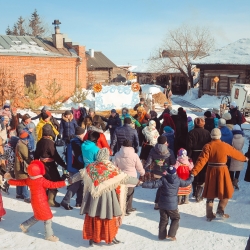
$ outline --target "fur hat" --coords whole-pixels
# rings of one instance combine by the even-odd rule
[[[75,135],[81,135],[85,133],[85,129],[81,127],[76,127],[75,131]]]
[[[222,118],[219,119],[219,125],[218,123],[219,127],[227,126],[226,125],[226,120]]]
[[[231,114],[227,112],[226,114],[225,112],[222,116],[222,118],[226,120],[227,122],[227,120],[231,120],[232,118]]]
[[[176,168],[172,166],[171,166],[167,168],[167,173],[171,175],[176,174]]]
[[[52,127],[50,124],[45,124],[42,128],[42,136],[52,136],[53,132]]]
[[[21,140],[25,140],[28,139],[29,135],[26,131],[22,130],[20,133],[19,137]]]
[[[26,120],[31,118],[29,114],[27,113],[22,116],[22,121],[26,121]]]
[[[234,125],[232,130],[234,130],[237,131],[235,130],[242,131],[241,127],[237,124],[235,125]]]
[[[177,155],[178,157],[182,157],[182,158],[187,156],[187,152],[184,148],[180,148],[178,151]]]
[[[170,133],[174,130],[169,126],[166,126],[163,128],[164,132],[169,133]]]
[[[210,118],[212,116],[211,111],[206,111],[204,114],[205,117]]]
[[[178,111],[173,109],[170,111],[171,116],[172,115],[178,115]]]
[[[211,138],[214,139],[220,139],[221,137],[221,133],[220,129],[216,128],[214,128],[211,132]]]
[[[188,116],[187,119],[188,122],[191,122],[192,121],[192,117]]]
[[[40,175],[45,175],[45,169],[44,165],[41,161],[37,160],[33,160],[30,164],[27,169],[28,173],[28,175],[32,177]]]
[[[167,141],[167,137],[163,135],[159,136],[157,140],[158,144],[165,144]]]
[[[194,121],[195,127],[204,128],[205,124],[205,120],[203,118],[199,117],[195,118]]]
[[[231,107],[236,108],[237,106],[236,102],[234,101],[230,103],[230,105]]]

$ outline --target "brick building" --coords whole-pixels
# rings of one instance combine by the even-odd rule
[[[44,86],[49,82],[55,79],[57,83],[61,85],[62,89],[60,95],[62,95],[66,98],[70,97],[78,86],[86,88],[86,72],[87,68],[86,63],[86,59],[85,46],[76,45],[68,40],[66,35],[60,33],[58,24],[55,28],[55,34],[53,34],[51,38],[45,38],[26,36],[18,36],[0,35],[0,70],[4,70],[12,74],[16,81],[21,86],[28,86],[32,83],[36,83],[43,92],[44,97],[46,97],[46,92]],[[44,104],[46,103],[46,99],[44,99]]]

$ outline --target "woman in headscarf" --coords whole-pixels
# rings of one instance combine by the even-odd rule
[[[98,151],[96,162],[90,164],[72,177],[69,181],[71,184],[82,179],[84,183],[84,189],[83,200],[80,212],[80,214],[85,214],[83,230],[83,238],[88,240],[91,247],[94,243],[98,244],[103,240],[108,244],[112,243],[117,244],[121,242],[116,239],[116,235],[121,224],[122,217],[125,215],[126,209],[126,194],[127,192],[125,184],[131,184],[136,185],[140,182],[137,178],[129,176],[123,172],[109,160],[110,157],[108,148],[103,148]]]
[[[144,160],[144,162],[146,161],[148,156],[151,149],[156,145],[159,134],[156,128],[156,124],[154,120],[151,120],[147,126],[142,130],[142,134],[144,138],[143,137],[142,147],[140,155],[140,159]]]

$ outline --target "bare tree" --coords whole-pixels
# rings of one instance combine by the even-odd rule
[[[213,48],[214,44],[214,40],[208,28],[202,27],[194,27],[183,25],[177,29],[171,30],[168,32],[166,37],[163,42],[161,50],[156,52],[156,54],[150,59],[151,63],[151,67],[159,72],[163,73],[167,73],[168,70],[179,72],[180,71],[190,83],[191,87],[193,87],[193,77],[192,66],[190,62],[198,57],[204,56]]]

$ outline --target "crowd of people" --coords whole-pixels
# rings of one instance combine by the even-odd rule
[[[76,194],[76,207],[81,207],[80,214],[85,214],[83,233],[83,238],[89,240],[90,245],[97,244],[101,241],[116,244],[121,243],[116,237],[118,229],[122,222],[123,216],[128,216],[136,210],[132,204],[135,187],[142,184],[142,188],[157,188],[154,209],[160,211],[160,217],[158,237],[161,241],[165,239],[175,240],[180,218],[177,205],[188,204],[190,193],[198,203],[206,197],[206,220],[211,221],[217,217],[228,218],[225,208],[235,189],[239,190],[239,178],[243,165],[250,155],[250,147],[247,153],[243,156],[244,134],[241,128],[242,116],[235,103],[231,103],[229,112],[224,114],[220,117],[218,108],[205,112],[203,117],[198,117],[193,120],[181,106],[175,111],[168,102],[164,103],[164,109],[160,117],[155,111],[148,108],[143,97],[134,108],[136,115],[131,115],[128,108],[123,108],[120,116],[113,108],[108,118],[96,114],[94,109],[69,110],[64,112],[61,118],[54,118],[46,105],[42,110],[40,114],[32,118],[29,114],[20,115],[15,108],[6,103],[0,113],[1,118],[0,137],[0,150],[1,174],[5,179],[0,178],[2,192],[9,193],[9,185],[16,185],[16,198],[32,205],[34,215],[19,226],[23,233],[27,233],[29,228],[40,220],[45,222],[45,239],[54,242],[60,239],[54,235],[52,228],[52,215],[50,207],[62,207],[67,210],[73,209],[70,203],[72,197]],[[67,191],[64,197],[60,202],[56,202],[57,189],[67,185]],[[1,192],[0,193],[0,220],[5,214]],[[213,202],[216,197],[220,200],[215,214],[213,211]],[[64,146],[63,156],[59,154],[57,146]],[[108,129],[110,133],[110,145],[104,133]],[[245,181],[250,181],[250,166],[245,177]],[[59,173],[58,166],[62,166],[63,174]],[[36,119],[40,119],[37,125],[32,122]],[[169,218],[171,222],[168,231]]]

